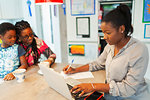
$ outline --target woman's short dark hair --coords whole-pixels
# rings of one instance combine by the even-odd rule
[[[113,10],[106,14],[102,20],[102,22],[107,22],[105,23],[110,22],[113,26],[113,27],[117,28],[118,30],[120,26],[123,25],[125,26],[125,32],[124,30],[125,37],[126,37],[132,34],[133,32],[133,28],[131,24],[132,21],[131,14],[130,10],[128,6],[123,4],[120,4],[117,8]]]
[[[0,35],[4,35],[3,36],[5,35],[7,31],[11,30],[15,30],[15,26],[13,24],[6,22],[2,23],[0,25]]]

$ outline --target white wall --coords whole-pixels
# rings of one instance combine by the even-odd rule
[[[57,6],[51,5],[41,5],[41,9],[42,21],[43,34],[43,38],[44,40],[56,55],[57,56],[56,58],[56,62],[64,62],[62,55],[66,56],[64,52],[66,48],[63,47],[66,47],[61,45],[64,45],[66,43],[65,40],[65,35],[62,35],[63,32],[60,27],[60,24],[63,24],[61,20],[60,22],[59,12],[60,14],[59,10],[59,6],[61,5],[55,5]],[[62,39],[64,39],[64,42],[62,42]],[[64,24],[64,28],[66,28],[65,26]],[[53,44],[52,42],[53,39]],[[64,34],[66,34],[65,32]]]
[[[57,59],[56,57],[56,62],[62,62],[62,55],[61,50],[62,52],[61,43],[62,45],[61,40],[60,33],[61,35],[60,29],[60,25],[59,14],[59,10],[58,6],[59,6],[61,5],[57,5],[55,10],[56,10],[55,14],[56,12],[56,15],[54,15],[54,4],[51,8],[52,14],[52,20],[53,30],[54,42],[54,46],[55,50],[54,50],[56,53]]]
[[[54,46],[51,41],[52,41],[53,36],[52,38],[51,36],[52,32],[50,31],[53,29],[50,29],[54,26],[51,26],[51,22],[50,17],[51,13],[50,15],[51,9],[52,8],[48,5],[40,5],[41,9],[41,13],[42,19],[41,17],[42,22],[41,20],[42,24],[41,26],[42,26],[43,33],[42,31],[43,37],[43,39],[46,43],[52,50],[53,52],[54,50]]]
[[[62,39],[66,40],[62,37],[65,37],[62,35],[61,37],[62,30],[60,28],[60,24],[61,20],[60,22],[59,12],[60,14],[59,10],[59,6],[61,5],[55,5],[57,6],[51,5],[52,6],[46,5],[41,5],[42,15],[43,34],[43,38],[45,41],[53,51],[56,55],[57,56],[56,58],[56,62],[60,62],[64,61],[61,59],[63,59],[62,56],[64,53],[61,52],[65,51],[63,47],[62,48],[63,42],[61,42]],[[65,29],[65,24],[64,27]],[[52,42],[53,39],[53,44]],[[67,55],[63,55],[65,56]]]
[[[134,7],[135,5],[134,10],[134,19],[133,20],[134,24],[133,22],[134,30],[133,37],[134,37],[144,42],[147,46],[149,50],[149,63],[147,71],[145,77],[149,79],[150,79],[150,39],[144,39],[144,25],[149,23],[142,23],[143,11],[143,0],[135,0],[135,4]]]
[[[74,59],[75,59],[74,63],[81,64],[85,64],[93,60],[95,60],[98,56],[98,0],[94,0],[96,1],[95,4],[95,15],[86,15],[72,16],[71,13],[71,5],[70,0],[66,0],[66,8],[67,24],[67,46],[68,60],[69,64],[73,58]],[[79,37],[75,34],[77,34],[76,29],[76,17],[90,17],[90,36],[89,38],[85,38]],[[69,50],[68,45],[70,44],[81,44],[85,45],[85,56],[70,56],[69,54]]]
[[[22,3],[23,7],[22,5],[23,10],[23,14],[24,20],[28,21],[30,24],[32,28],[36,35],[38,35],[39,38],[42,38],[42,32],[40,18],[39,20],[40,14],[40,8],[37,6],[35,6],[35,0],[31,0],[31,8],[32,16],[29,15],[29,13],[28,6],[26,2],[28,1],[26,0],[22,0]]]
[[[68,62],[67,49],[67,32],[66,19],[66,15],[64,15],[64,8],[63,10],[61,6],[59,6],[59,13],[60,17],[59,15],[60,25],[60,30],[61,44],[61,56],[62,54],[61,58],[63,63],[67,63]],[[65,3],[65,0],[64,1]]]

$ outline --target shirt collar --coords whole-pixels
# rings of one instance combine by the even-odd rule
[[[121,49],[120,50],[118,54],[117,55],[121,53],[130,46],[135,43],[135,42],[133,38],[134,37],[131,37],[127,44]],[[113,57],[114,53],[114,50],[115,46],[114,45],[110,45],[112,57]]]

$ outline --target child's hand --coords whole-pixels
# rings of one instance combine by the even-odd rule
[[[4,78],[4,80],[8,80],[6,81],[11,80],[12,80],[16,77],[11,73],[7,74]]]

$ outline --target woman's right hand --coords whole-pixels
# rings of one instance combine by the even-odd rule
[[[67,66],[63,68],[64,73],[67,74],[72,74],[77,72],[76,69],[71,67],[68,69],[69,65],[67,65]]]

